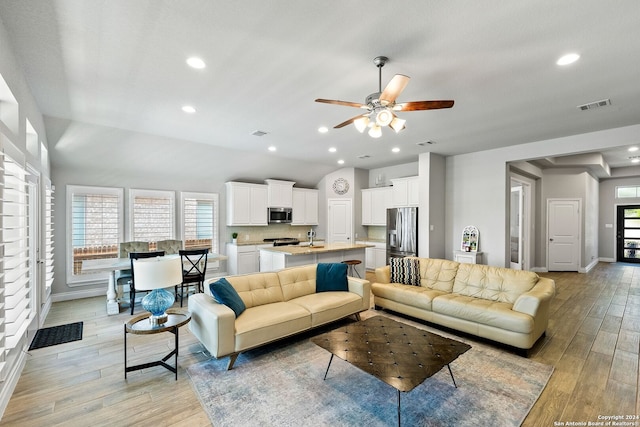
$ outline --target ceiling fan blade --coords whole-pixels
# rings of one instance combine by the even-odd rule
[[[399,111],[410,111],[427,110],[438,109],[451,108],[454,104],[454,100],[436,100],[432,101],[420,101],[400,103],[395,105],[393,109]]]
[[[347,106],[359,108],[367,108],[367,106],[363,104],[354,102],[336,100],[322,99],[319,98],[314,101],[317,102],[331,104]]]
[[[366,115],[367,114],[363,114],[356,116],[345,121],[335,126],[334,125],[334,129],[338,129],[348,125],[352,123],[356,120]]]
[[[394,102],[407,85],[410,79],[410,77],[400,74],[396,74],[387,85],[381,94],[379,99],[382,104],[386,105]]]

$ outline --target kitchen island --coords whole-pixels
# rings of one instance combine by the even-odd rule
[[[280,270],[284,268],[311,264],[341,262],[345,260],[359,260],[362,262],[355,267],[360,277],[365,277],[365,248],[373,246],[368,244],[333,243],[310,246],[301,246],[296,245],[260,248],[260,272]]]

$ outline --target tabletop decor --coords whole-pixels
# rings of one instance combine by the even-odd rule
[[[144,291],[148,290],[152,291],[142,299],[142,307],[151,313],[149,320],[151,324],[160,325],[167,321],[166,310],[171,307],[175,299],[174,295],[166,290],[167,287],[174,287],[182,282],[182,266],[180,258],[159,257],[153,258],[134,260],[133,267],[133,274],[135,289]]]

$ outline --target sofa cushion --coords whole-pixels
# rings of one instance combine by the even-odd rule
[[[403,258],[395,258],[393,257],[389,259],[390,265],[390,281],[393,283],[398,283],[407,285],[420,286],[420,266],[418,258],[411,258],[407,257]]]
[[[317,263],[316,278],[316,292],[343,291],[348,291],[347,264],[337,263]]]
[[[533,272],[481,265],[473,264],[459,264],[453,288],[453,292],[457,294],[469,296],[495,301],[513,304],[520,295],[532,289],[538,281],[538,275]]]
[[[447,292],[432,289],[421,286],[414,286],[395,283],[385,284],[377,283],[373,283],[371,288],[375,296],[397,302],[406,305],[430,311],[432,310],[432,302],[435,297],[445,294]]]
[[[294,298],[315,293],[316,291],[316,264],[303,266],[286,268],[277,272],[281,287],[284,301],[288,301]]]
[[[420,258],[415,258],[420,260],[420,282],[421,286],[441,291],[450,292],[452,291],[459,264],[458,262],[442,259]]]
[[[239,317],[235,320],[235,350],[239,351],[258,346],[305,330],[311,328],[311,315],[307,310],[300,306],[289,302],[277,302],[266,305],[262,305],[249,308]]]
[[[224,278],[220,278],[220,279],[210,284],[210,290],[216,301],[227,306],[232,309],[237,317],[246,310],[245,304],[231,284]]]
[[[534,319],[529,315],[512,310],[512,304],[504,302],[500,302],[451,293],[439,296],[434,299],[432,303],[432,312],[437,313],[444,314],[452,317],[515,332],[528,334],[532,332],[534,328]]]
[[[267,273],[260,273],[232,276],[226,278],[239,294],[247,308],[283,301],[283,295],[277,273],[269,272]]]
[[[311,313],[311,318],[312,328],[358,312],[362,310],[362,299],[358,294],[350,292],[331,292],[327,291],[304,296],[290,300],[290,303],[299,305]]]

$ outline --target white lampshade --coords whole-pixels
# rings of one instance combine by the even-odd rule
[[[136,290],[151,290],[172,287],[182,282],[182,263],[180,257],[157,257],[153,258],[145,258],[137,260],[133,260],[133,273]]]
[[[357,119],[353,122],[357,130],[361,133],[363,133],[369,123],[369,119],[366,115]]]
[[[382,132],[380,127],[376,125],[372,127],[371,127],[368,133],[372,138],[379,138],[382,136]]]
[[[406,120],[398,118],[399,117],[394,117],[389,126],[397,133],[404,129],[405,127]]]

